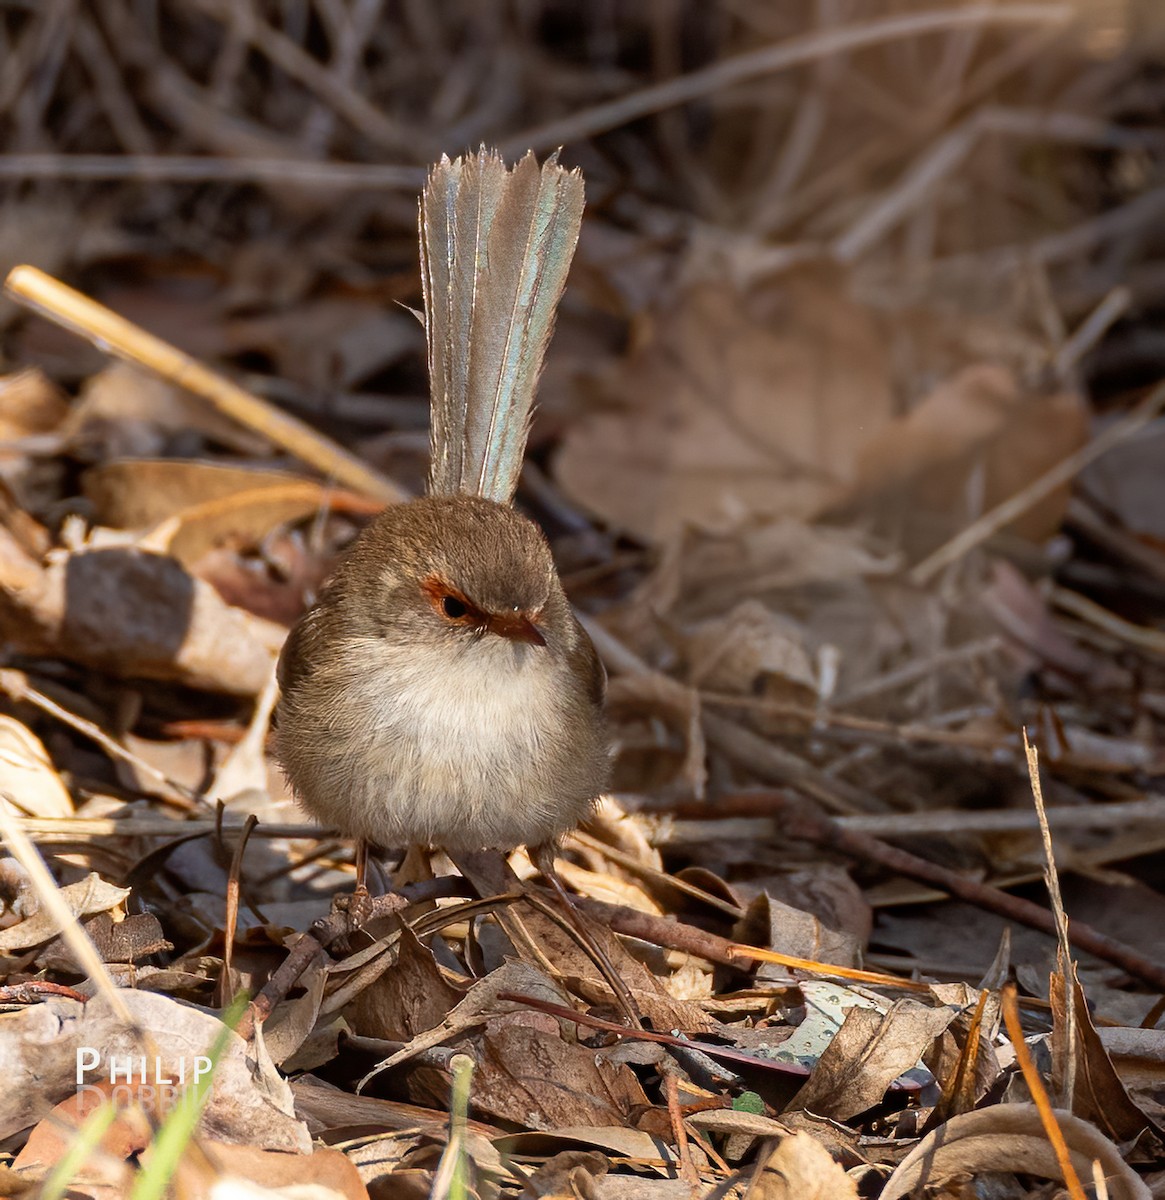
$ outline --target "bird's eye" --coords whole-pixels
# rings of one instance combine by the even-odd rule
[[[453,596],[447,595],[442,600],[441,605],[444,615],[448,618],[454,620],[460,619],[466,615],[468,610],[464,602]]]

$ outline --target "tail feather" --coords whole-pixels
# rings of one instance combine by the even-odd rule
[[[422,197],[420,219],[423,279],[432,406],[430,493],[467,492],[508,504],[516,491],[538,379],[579,231],[583,205],[583,183],[580,173],[566,171],[552,157],[540,168],[530,153],[511,171],[497,154],[481,150],[476,156],[442,161],[431,171]]]

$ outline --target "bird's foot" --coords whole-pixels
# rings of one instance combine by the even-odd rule
[[[337,897],[335,903],[337,910],[346,913],[349,925],[349,933],[354,933],[364,926],[376,915],[375,911],[376,905],[367,887],[361,882],[350,896]]]

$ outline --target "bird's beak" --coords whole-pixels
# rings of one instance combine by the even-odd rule
[[[545,645],[545,638],[536,625],[525,614],[516,613],[490,614],[486,627],[492,632],[509,640],[537,645]]]

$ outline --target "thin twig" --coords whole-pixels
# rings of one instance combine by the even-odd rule
[[[1070,1152],[1037,1068],[1025,1043],[1018,1008],[1015,984],[1007,983],[1002,990],[1002,1007],[1004,1022],[1025,1082],[1036,1106],[1045,1132],[1053,1148],[1065,1184],[1072,1200],[1087,1200],[1072,1162]]]
[[[393,504],[407,498],[402,489],[352,454],[305,423],[276,408],[164,341],[36,268],[24,265],[13,268],[4,284],[8,294],[107,351],[142,366],[171,383],[201,397],[221,413],[257,431],[303,461],[345,485]]]
[[[424,185],[424,169],[392,165],[343,162],[315,162],[292,159],[247,157],[238,159],[212,156],[28,153],[0,155],[0,178],[26,180],[81,180],[293,185],[299,187],[337,190],[354,189],[416,191]]]
[[[774,816],[779,814],[785,835],[863,861],[877,864],[887,870],[930,885],[974,905],[1054,936],[1056,931],[1055,917],[1049,910],[1027,900],[1013,896],[869,836],[845,829],[830,819],[811,812],[805,803],[778,793],[764,793],[763,797]],[[1150,959],[1132,947],[1113,939],[1084,923],[1073,920],[1068,928],[1072,945],[1118,967],[1158,991],[1165,991],[1165,966]]]
[[[164,802],[187,811],[195,810],[199,805],[195,794],[154,766],[125,748],[97,725],[69,711],[32,686],[21,672],[10,669],[0,669],[0,689],[14,701],[28,703],[96,743],[109,755],[130,765],[137,771],[165,787],[170,794],[160,797]],[[60,830],[55,820],[50,823],[51,828],[36,832],[52,832]]]
[[[589,138],[647,115],[724,90],[731,86],[865,47],[946,30],[994,24],[1065,24],[1074,16],[1071,5],[1014,3],[1005,7],[990,3],[969,5],[956,10],[942,9],[889,17],[814,32],[724,60],[694,72],[523,131],[502,143],[504,155],[515,155],[528,148],[544,150]]]
[[[1144,428],[1165,408],[1165,383],[1161,383],[1131,412],[1105,429],[1083,447],[1054,466],[1027,486],[979,518],[913,568],[909,574],[910,581],[918,587],[925,586],[940,571],[958,560],[983,541],[1013,521],[1058,488],[1069,482],[1085,467]]]

